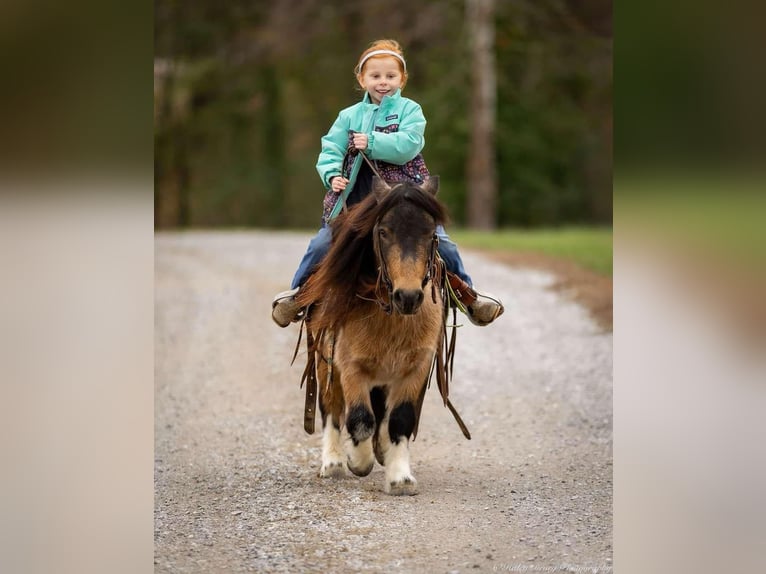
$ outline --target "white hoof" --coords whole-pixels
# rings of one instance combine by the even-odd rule
[[[398,480],[389,481],[387,478],[384,487],[384,493],[392,495],[413,495],[417,494],[417,482],[413,476],[407,476]]]
[[[357,476],[367,476],[372,471],[375,460],[372,444],[372,439],[371,437],[354,446],[351,438],[346,442],[347,464],[350,471]]]
[[[342,461],[333,461],[328,463],[323,463],[319,472],[319,478],[342,478],[346,475],[345,466]]]
[[[319,473],[319,477],[326,478],[339,478],[345,476],[345,461],[346,457],[342,447],[340,430],[336,429],[328,420],[323,430],[323,435],[322,464]]]

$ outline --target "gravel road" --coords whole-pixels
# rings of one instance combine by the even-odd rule
[[[451,398],[474,437],[466,441],[433,385],[427,393],[418,437],[410,446],[413,473],[418,480],[419,495],[395,498],[382,493],[383,469],[379,465],[365,478],[319,479],[321,432],[307,436],[302,425],[304,392],[298,387],[305,351],[289,366],[299,327],[278,328],[270,319],[271,297],[287,286],[310,237],[306,234],[257,232],[157,233],[155,248],[155,572],[279,572],[609,572],[612,568],[612,334],[601,332],[583,308],[548,289],[554,278],[544,272],[513,269],[466,251],[462,255],[476,285],[502,298],[506,312],[494,325],[480,329],[466,321],[459,331]]]

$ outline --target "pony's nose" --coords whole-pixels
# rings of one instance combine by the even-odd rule
[[[423,290],[417,289],[396,289],[393,294],[393,303],[399,312],[406,315],[413,314],[418,310],[424,298]]]

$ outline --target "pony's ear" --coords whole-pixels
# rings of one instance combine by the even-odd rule
[[[423,190],[432,195],[436,196],[438,192],[439,184],[439,175],[431,175],[425,182],[422,187]]]
[[[374,193],[377,202],[380,202],[386,194],[390,191],[391,187],[381,178],[377,176],[373,176],[372,183],[372,192]]]

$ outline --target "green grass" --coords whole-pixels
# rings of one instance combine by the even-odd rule
[[[449,236],[461,247],[513,252],[537,253],[568,260],[603,275],[612,276],[612,229],[605,227],[568,227],[556,229],[522,230],[502,230],[495,232],[483,232],[470,230],[450,229]]]

